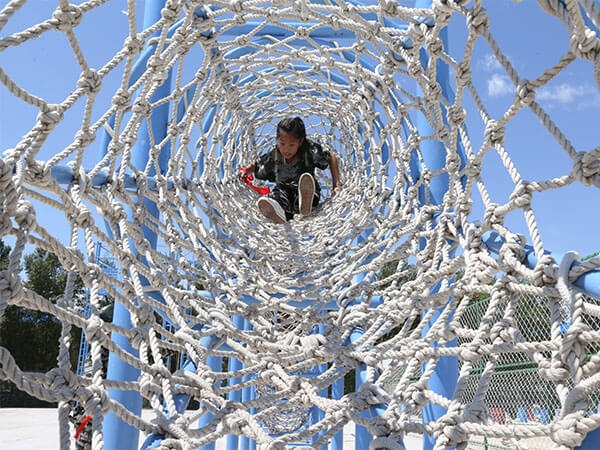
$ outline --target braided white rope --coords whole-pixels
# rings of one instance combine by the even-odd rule
[[[82,75],[65,100],[53,105],[24,88],[0,67],[0,82],[15,96],[40,110],[35,125],[0,160],[0,237],[14,236],[9,269],[0,273],[0,316],[8,304],[49,312],[63,323],[57,368],[45,374],[22,373],[7,349],[0,347],[0,376],[40,399],[60,402],[61,448],[68,448],[67,401],[77,399],[93,419],[93,448],[103,448],[102,417],[110,410],[140,430],[166,435],[165,445],[201,446],[229,433],[248,436],[272,448],[317,436],[316,448],[326,442],[350,420],[363,425],[376,437],[371,448],[398,448],[395,442],[408,432],[433,434],[439,446],[463,445],[473,435],[513,441],[544,436],[561,449],[577,445],[600,421],[600,414],[587,415],[590,396],[598,388],[598,356],[586,357],[586,348],[595,349],[600,336],[590,325],[600,313],[597,303],[569,289],[569,283],[600,266],[598,257],[573,269],[564,261],[560,268],[547,255],[530,205],[534,194],[575,183],[600,187],[600,148],[578,151],[535,100],[535,93],[576,59],[591,60],[596,82],[600,88],[600,40],[582,19],[582,9],[598,27],[600,15],[594,1],[539,1],[545,10],[561,19],[570,35],[570,51],[535,80],[522,80],[489,32],[489,19],[480,2],[434,0],[432,10],[416,10],[390,1],[362,7],[339,1],[320,4],[310,2],[214,1],[210,10],[200,2],[168,0],[156,25],[137,33],[136,1],[128,0],[129,35],[114,58],[98,69],[91,68],[75,32],[85,15],[108,1],[93,0],[77,5],[61,0],[51,19],[0,39],[0,51],[20,46],[54,29],[66,35]],[[257,196],[236,180],[236,170],[273,143],[274,123],[287,113],[309,118],[309,134],[339,154],[345,186],[334,199],[327,198],[311,217],[295,219],[284,226],[267,223],[253,206]],[[534,376],[553,386],[562,413],[548,424],[494,424],[486,394],[498,389],[496,371],[511,356],[535,364]],[[574,163],[562,177],[534,181],[521,178],[504,147],[505,126],[525,107],[533,112]],[[471,58],[477,40],[486,42],[516,87],[516,98],[501,118],[490,117],[472,81]],[[55,304],[23,287],[19,267],[26,242],[54,253],[72,274],[63,299]],[[496,151],[515,185],[507,204],[494,204],[480,170],[485,154]],[[85,103],[80,127],[69,145],[40,160],[48,137],[78,101]],[[153,112],[164,104],[171,114],[164,137],[149,131],[149,158],[145,168],[134,167],[132,150]],[[433,372],[442,356],[457,356],[461,364],[456,391],[449,400],[427,388]],[[81,327],[92,347],[92,377],[77,377],[68,360],[69,329]],[[282,420],[290,409],[304,410],[315,405],[324,412],[324,419],[273,438],[261,423]],[[155,408],[158,418],[150,424],[108,397],[107,388],[137,389]],[[454,14],[465,15],[468,33],[462,61],[450,57],[438,35]],[[368,384],[337,401],[317,394],[361,363],[367,366]],[[522,263],[525,241],[504,226],[504,218],[513,210],[523,210],[539,263],[532,271]],[[102,376],[101,348],[106,348],[141,371],[136,382],[109,381]],[[98,318],[100,288],[130,310],[133,329],[126,330]],[[535,339],[519,320],[522,297],[540,298],[549,316]],[[468,91],[485,122],[484,145],[476,152],[466,132],[463,99]],[[69,245],[59,242],[49,230],[50,223],[35,213],[38,201],[64,213],[72,227]],[[419,200],[418,191],[440,174],[448,174],[450,187],[441,204]],[[100,240],[121,263],[121,278],[106,275],[95,262],[95,242]],[[108,76],[118,71],[122,80],[107,110],[94,120],[94,106]],[[445,167],[427,167],[419,144],[430,139],[441,141],[447,150]],[[445,99],[436,78],[436,60],[447,63],[457,85],[454,102]],[[77,273],[89,289],[93,315],[86,319],[73,296],[72,282]],[[202,408],[190,417],[175,412],[174,393],[187,393],[202,402]],[[168,352],[186,353],[197,371],[171,373],[165,361]],[[246,368],[229,372],[212,371],[206,363],[209,356],[237,358]],[[223,394],[248,386],[265,388],[257,399],[237,403],[227,402]],[[328,45],[317,37],[324,27],[352,31],[353,41]],[[104,129],[111,137],[105,157],[91,166],[84,164]],[[439,420],[424,424],[414,418],[430,401],[448,410]],[[506,241],[496,258],[481,241],[483,233],[492,229]],[[148,40],[154,49],[139,80],[132,77],[134,64]],[[481,194],[486,210],[482,223],[469,222],[473,192]],[[67,190],[58,184],[51,172],[68,161],[74,178]],[[384,264],[397,260],[418,262],[382,279],[376,278]],[[0,31],[26,1],[13,0],[0,13]],[[421,137],[412,119],[417,110],[426,116],[434,134]],[[112,332],[124,335],[140,352],[135,357],[109,339]],[[475,294],[490,296],[477,320],[470,318]],[[375,403],[387,405],[384,415],[367,419],[358,414]],[[172,70],[173,88],[167,98],[152,98]],[[165,251],[154,250],[142,233],[142,226],[155,232]],[[288,37],[258,34],[270,24],[288,32]],[[167,144],[171,150],[166,169],[159,171],[159,153]],[[193,422],[209,411],[216,418],[200,430]],[[243,317],[253,328],[242,331],[232,323],[234,315]],[[413,78],[423,94],[415,95],[401,83]],[[365,332],[353,345],[344,345],[357,326]],[[142,198],[154,201],[161,215],[153,218]],[[258,23],[250,33],[235,35],[236,26]],[[572,321],[567,333],[560,333],[565,308]],[[168,318],[175,330],[161,326],[153,310]],[[419,62],[419,51],[425,48],[431,61],[424,68]],[[206,349],[200,339],[218,337],[219,345]],[[306,376],[316,364],[329,368],[316,377]],[[442,314],[427,332],[424,327],[439,307]],[[412,173],[411,155],[421,163],[422,174]],[[382,388],[394,374],[399,376],[389,393]],[[463,144],[467,160],[461,165],[457,136]],[[384,300],[377,308],[367,305],[373,294]],[[295,309],[295,301],[311,301],[311,308]],[[384,19],[406,23],[406,28],[393,28]],[[111,228],[112,238],[104,229],[95,208]],[[315,325],[324,326],[324,334],[310,335]],[[237,386],[220,382],[235,378],[245,380]],[[253,51],[236,57],[235,51],[246,46]],[[321,175],[326,198],[331,184]],[[243,301],[245,294],[257,300],[252,306]],[[180,19],[181,23],[171,35],[168,30]],[[160,292],[163,302],[148,294]],[[286,320],[272,320],[283,311]],[[192,287],[202,285],[211,295]],[[127,186],[133,175],[136,189]],[[458,338],[458,346],[445,345]]]

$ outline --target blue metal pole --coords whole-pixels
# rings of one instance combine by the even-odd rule
[[[355,427],[355,450],[361,450],[368,449],[372,438],[366,427],[356,424]],[[367,381],[366,365],[361,363],[356,369],[355,390],[358,391],[361,385]],[[351,343],[353,343],[362,337],[365,331],[361,328],[358,327],[353,329],[350,338]],[[368,414],[368,412],[364,412],[360,415]]]
[[[311,409],[311,416],[312,424],[316,424],[323,419],[325,415],[323,411],[319,409],[316,405],[313,405]],[[315,377],[317,377],[324,373],[327,369],[327,364],[320,364],[315,367]],[[318,392],[318,395],[322,397],[328,397],[328,389],[326,388]],[[321,436],[325,432],[320,432],[312,437],[312,443],[314,444]],[[317,329],[317,333],[323,334],[325,331],[325,326],[319,325]],[[321,450],[327,450],[327,444],[324,444],[321,448]]]
[[[458,380],[458,357],[443,357],[438,360],[435,370],[428,383],[428,387],[435,392],[447,398],[452,398]],[[448,189],[450,176],[446,173],[435,175],[428,186],[421,186],[419,190],[419,200],[422,205],[429,204],[439,205],[443,202],[443,198]],[[446,150],[441,142],[434,140],[428,140],[420,143],[420,151],[425,164],[432,171],[442,169],[446,164]],[[449,86],[449,71],[447,65],[438,59],[437,64],[437,81],[441,86],[443,94],[449,101],[453,101],[454,97]],[[445,413],[445,409],[431,403],[423,408],[423,423],[435,421]],[[420,136],[426,136],[434,135],[434,131],[426,118],[421,112],[417,111],[417,128]],[[444,308],[439,308],[422,332],[424,336],[441,314]],[[435,442],[432,436],[425,435],[423,439],[423,449],[431,449],[435,446]],[[415,0],[415,8],[432,8],[432,0]],[[447,28],[440,31],[440,37],[447,49],[448,43]],[[428,56],[422,48],[421,53],[421,60],[423,64],[428,64]],[[446,344],[447,347],[456,346],[456,339]],[[418,84],[416,86],[417,95],[424,95]],[[420,174],[419,167],[413,167]]]
[[[600,269],[595,269],[578,277],[572,284],[583,291],[588,295],[595,298],[600,299]],[[502,246],[505,241],[496,231],[488,231],[482,237],[482,242],[494,253],[498,255]],[[523,262],[529,269],[534,269],[538,262],[533,247],[525,245],[525,254]],[[562,261],[563,255],[548,251],[543,252],[553,257],[558,265]],[[580,263],[574,262],[573,267],[580,265]]]
[[[104,421],[103,432],[105,439],[104,445],[107,450],[133,449],[138,447],[139,431],[118,418],[113,412],[109,412]],[[139,370],[132,367],[111,353],[109,359],[107,378],[112,380],[123,381],[136,381],[139,375]],[[143,171],[149,158],[150,144],[149,135],[146,125],[142,125],[138,134],[139,138],[132,152],[132,162],[136,168]],[[138,392],[109,389],[109,394],[112,399],[121,403],[136,415],[140,415],[142,407],[142,397]],[[165,104],[153,112],[151,120],[155,139],[160,142],[166,135],[169,105]],[[144,28],[149,27],[161,18],[161,10],[164,6],[166,0],[146,0],[144,19]],[[115,302],[113,323],[125,328],[132,328],[129,311],[120,302]],[[112,339],[119,346],[137,356],[137,351],[129,343],[126,337],[113,333]],[[170,94],[170,75],[163,85],[158,88],[152,99],[153,102]],[[143,232],[146,238],[154,248],[158,237],[144,226]],[[155,217],[159,214],[156,205],[144,198],[147,211]],[[169,154],[160,156],[160,163],[166,165]]]
[[[147,450],[155,448],[158,448],[164,439],[164,435],[158,434],[149,434],[140,448],[142,450]],[[190,396],[186,394],[175,394],[173,397],[177,413],[184,413],[188,405],[190,400]],[[182,370],[187,371],[195,372],[196,368],[194,364],[190,358],[181,366]]]
[[[222,369],[222,358],[214,356],[207,356],[207,364],[212,372],[220,372]],[[201,344],[208,349],[210,349],[214,347],[218,338],[214,335],[212,335],[201,339]],[[199,420],[199,427],[201,428],[207,425],[211,422],[214,417],[212,413],[206,412]],[[215,441],[198,448],[201,450],[215,450]]]
[[[251,387],[245,387],[242,391],[242,402],[246,402],[250,401],[253,397],[253,391]],[[246,436],[242,436],[240,440],[240,450],[250,450],[251,441],[255,442]],[[249,322],[244,319],[243,322],[244,326],[244,330],[251,330],[251,326]],[[251,375],[247,374],[242,377],[242,381],[245,382],[251,380]]]
[[[338,400],[342,398],[344,394],[344,377],[341,377],[332,384],[332,399]],[[343,429],[336,433],[333,437],[331,443],[331,450],[343,450]]]
[[[366,428],[360,425],[355,425],[355,449],[358,450],[368,449],[373,437]],[[367,369],[365,364],[361,363],[356,369],[355,388],[357,392],[361,385],[367,382]],[[383,404],[378,404],[370,407],[365,411],[360,414],[362,417],[371,418],[380,416],[385,412],[387,405]],[[351,345],[364,335],[364,330],[360,327],[355,327],[352,331],[350,338]],[[402,441],[398,442],[403,445]],[[379,376],[377,373],[376,378]]]
[[[239,436],[231,434],[227,436],[227,450],[238,450],[239,446]],[[228,368],[229,371],[236,371],[242,369],[242,362],[235,358],[230,358]],[[242,399],[242,393],[240,389],[229,393],[228,396],[228,400],[234,402],[240,402]],[[233,323],[237,329],[243,330],[244,324],[243,318],[239,316],[233,316]],[[241,382],[241,378],[237,377],[235,378],[229,378],[229,386],[235,385]]]

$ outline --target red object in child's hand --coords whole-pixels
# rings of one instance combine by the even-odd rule
[[[85,417],[80,425],[76,431],[75,436],[74,435],[75,440],[78,439],[78,438],[80,434],[83,430],[86,424],[92,420],[92,417],[90,416],[85,416]]]
[[[243,181],[251,188],[261,195],[264,195],[270,193],[270,188],[268,187],[258,187],[253,185],[252,182],[254,180],[254,176],[252,174],[248,174],[246,168],[242,167],[240,170],[243,172],[242,181]]]

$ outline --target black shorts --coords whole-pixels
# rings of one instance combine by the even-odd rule
[[[289,188],[282,186],[275,186],[268,196],[278,202],[286,214],[286,219],[291,220],[294,214],[299,212],[299,196],[298,187],[293,188]],[[319,190],[315,190],[312,206],[315,207],[319,204],[320,196]]]

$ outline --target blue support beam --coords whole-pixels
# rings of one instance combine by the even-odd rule
[[[222,358],[214,356],[207,356],[207,364],[212,372],[220,372],[222,369]],[[218,340],[217,336],[213,335],[201,339],[201,344],[208,349],[213,349]],[[212,413],[206,412],[199,420],[198,426],[201,428],[210,424],[214,417]],[[215,450],[215,442],[212,442],[199,448],[199,450]]]
[[[164,439],[165,435],[153,434],[149,434],[140,448],[142,450],[146,450],[156,448],[158,448]],[[187,408],[190,400],[190,396],[186,394],[175,394],[173,397],[177,413],[183,414]],[[182,365],[182,370],[186,371],[190,371],[195,373],[196,368],[190,358]]]
[[[240,440],[240,450],[256,450],[256,441],[246,436],[242,436]],[[242,391],[242,402],[248,402],[255,398],[255,391],[254,387],[245,387]],[[244,320],[244,330],[249,331],[253,328],[247,320]],[[250,381],[253,375],[247,374],[242,377],[242,381],[245,382]],[[253,407],[250,411],[251,415],[256,411]]]
[[[239,446],[239,436],[231,434],[227,436],[227,450],[238,450]],[[229,358],[228,370],[232,372],[240,370],[243,368],[242,362],[235,358]],[[228,394],[228,400],[232,402],[241,402],[242,398],[242,393],[240,389],[236,391],[233,391]],[[238,316],[233,316],[233,322],[235,327],[240,330],[244,330],[244,321],[242,317]],[[241,382],[241,378],[237,377],[238,378],[230,378],[228,383],[230,386],[238,384]]]
[[[104,445],[107,450],[133,449],[138,447],[139,435],[139,430],[129,425],[117,417],[113,412],[109,412],[103,423]],[[111,353],[109,357],[107,379],[121,381],[136,381],[139,375],[139,370],[122,361],[117,355]],[[132,152],[132,163],[139,171],[144,171],[151,151],[149,134],[146,121],[140,128],[138,140]],[[109,394],[112,400],[120,402],[134,414],[140,416],[142,407],[142,398],[139,392],[109,389]],[[168,103],[154,110],[150,120],[154,137],[156,143],[160,142],[165,137],[168,119]],[[147,28],[161,19],[161,12],[166,0],[146,0],[143,28]],[[128,329],[132,327],[129,311],[120,302],[115,302],[113,320],[114,324]],[[151,100],[154,102],[170,95],[170,74],[162,86],[158,87]],[[137,356],[137,352],[129,343],[126,337],[113,333],[112,339],[118,345],[129,352]],[[156,234],[147,227],[143,227],[144,236],[152,247],[156,246],[157,239]],[[161,172],[165,169],[170,153],[169,148],[163,148],[160,153],[159,160]],[[149,213],[157,218],[159,213],[155,204],[147,199],[142,199]],[[160,299],[160,293],[148,293],[153,297]],[[141,279],[142,284],[149,285],[147,280]],[[103,154],[108,150],[103,148]]]
[[[600,300],[600,269],[595,269],[580,276],[571,284],[588,295]],[[492,253],[499,255],[501,247],[506,243],[503,238],[495,231],[489,231],[483,234],[481,240]],[[533,247],[526,245],[524,258],[521,262],[529,268],[533,270],[539,261],[535,254]],[[553,257],[559,266],[564,256],[559,254],[549,251],[543,252]],[[580,263],[574,262],[573,267],[580,265]]]
[[[338,400],[342,398],[344,394],[344,376],[335,381],[332,385],[332,399]],[[333,437],[331,443],[331,450],[343,450],[343,437],[344,439],[343,429],[336,433]]]
[[[372,436],[364,426],[356,424],[355,427],[355,450],[359,450],[368,449],[371,441],[372,441]],[[358,391],[361,385],[367,381],[366,366],[362,363],[355,369],[355,390]],[[352,332],[350,338],[352,344],[364,335],[364,329],[357,327]],[[367,415],[364,411],[361,415]]]
[[[446,398],[451,399],[456,387],[458,376],[458,357],[443,357],[437,362],[435,370],[427,386],[434,392]],[[441,205],[449,186],[449,174],[445,172],[433,177],[428,184],[419,186],[418,197],[421,205]],[[419,148],[423,161],[429,170],[433,171],[445,168],[447,151],[442,142],[435,140],[421,141]],[[442,95],[451,102],[455,99],[449,83],[449,70],[447,65],[439,59],[436,63],[437,81],[442,89]],[[438,420],[447,410],[431,403],[423,408],[423,423],[433,422]],[[435,134],[431,125],[423,113],[417,110],[417,128],[420,136],[430,136]],[[422,169],[413,152],[410,165],[414,183],[420,177]],[[422,332],[424,337],[440,316],[445,307],[441,307],[433,316]],[[432,436],[425,435],[423,441],[423,449],[433,449],[435,442]],[[432,8],[432,0],[415,0],[415,8]],[[448,46],[447,28],[440,31],[440,37],[446,49]],[[421,49],[421,62],[425,67],[429,61],[425,49]],[[465,158],[459,141],[456,147],[464,165]],[[416,82],[416,94],[422,96],[423,92]],[[456,346],[456,340],[446,343],[447,347]],[[432,294],[440,287],[433,286]],[[420,245],[422,249],[427,242],[422,241]],[[425,21],[430,27],[434,23]],[[423,316],[428,312],[424,311]]]
[[[325,415],[324,411],[320,410],[316,405],[313,405],[311,409],[311,416],[312,424],[315,424],[324,419]],[[314,374],[315,378],[320,376],[327,370],[328,366],[327,364],[321,364],[316,366]],[[312,437],[312,441],[313,445],[324,434],[324,430]],[[328,389],[326,388],[318,392],[318,395],[322,397],[328,397]],[[319,325],[315,332],[321,334],[325,334],[325,326]],[[323,450],[327,450],[327,444],[325,444],[319,449]]]

